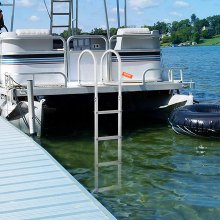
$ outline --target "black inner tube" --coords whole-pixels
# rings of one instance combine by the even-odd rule
[[[220,107],[219,105],[211,104],[197,104],[193,105],[183,106],[183,109],[186,110],[193,112],[202,113],[220,113]]]
[[[220,137],[220,107],[219,105],[209,104],[197,104],[193,105],[185,106],[178,108],[172,112],[169,118],[169,121],[175,131],[179,133],[183,133],[193,135],[216,137]]]

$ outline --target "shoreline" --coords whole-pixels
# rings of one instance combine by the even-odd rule
[[[176,45],[176,47],[180,47],[195,46],[219,46],[220,44],[220,35],[217,35],[210,39],[201,39],[199,43],[195,45],[180,46]],[[172,43],[167,43],[165,44],[161,44],[161,47],[173,47],[169,45],[172,45]]]

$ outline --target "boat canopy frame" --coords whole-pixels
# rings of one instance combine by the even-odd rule
[[[75,30],[76,30],[74,34],[76,34],[77,29],[78,31],[79,17],[79,1],[77,0],[72,0],[75,1],[75,4],[74,3],[72,4],[74,8],[74,4],[76,9],[71,11],[73,12],[75,11],[75,18],[73,18],[73,30],[74,28],[74,20],[75,22]],[[108,39],[110,39],[110,31],[109,22],[108,11],[107,4],[106,0],[103,0],[105,15],[106,24],[107,34]],[[120,0],[116,0],[117,15],[117,19],[118,27],[119,28],[121,27],[120,16]],[[123,0],[124,2],[124,27],[127,27],[127,0]]]
[[[0,1],[0,6],[3,7],[1,6],[6,7],[12,7],[11,19],[11,23],[10,30],[12,33],[14,25],[14,21],[15,7],[15,0],[12,0],[11,3],[2,3],[2,1]]]

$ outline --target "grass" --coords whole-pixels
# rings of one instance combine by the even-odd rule
[[[161,43],[160,46],[162,47],[166,47],[170,45],[172,43],[168,42],[170,43]]]
[[[215,45],[220,44],[220,35],[217,35],[212,38],[210,39],[204,39],[200,40],[199,45],[204,46]]]

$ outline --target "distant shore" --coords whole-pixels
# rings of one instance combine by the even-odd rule
[[[210,39],[201,39],[200,42],[195,46],[211,46],[220,45],[220,35],[217,35]],[[167,44],[161,44],[161,47],[166,47],[172,45],[169,43],[165,43]]]

